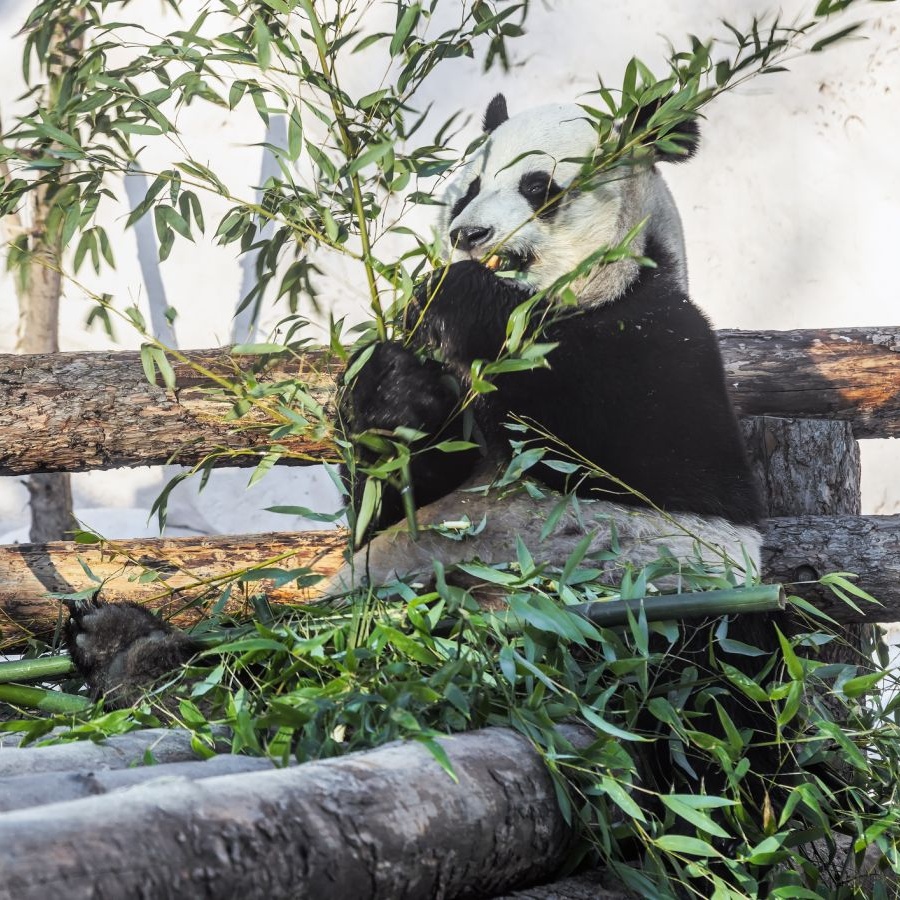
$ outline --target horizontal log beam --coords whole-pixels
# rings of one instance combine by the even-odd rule
[[[0,814],[0,869],[3,873],[2,895],[27,900],[57,896],[218,898],[329,897],[363,900],[413,900],[425,897],[457,898],[495,895],[550,876],[562,863],[571,845],[571,833],[563,818],[549,770],[529,740],[508,729],[493,728],[439,739],[455,775],[453,780],[424,745],[413,741],[284,769],[192,780],[173,778],[131,788],[126,796],[111,794]],[[590,734],[569,728],[566,735],[585,743]]]
[[[334,573],[341,564],[346,546],[346,533],[334,530],[299,533],[274,533],[245,536],[127,540],[88,545],[65,542],[0,546],[0,650],[20,644],[30,636],[46,636],[56,628],[63,609],[58,601],[46,597],[47,593],[76,593],[97,584],[86,576],[82,563],[103,583],[102,597],[112,600],[131,600],[158,611],[183,627],[198,622],[207,607],[221,596],[224,581],[243,570],[242,582],[234,586],[225,610],[239,616],[252,614],[248,596],[264,591],[272,603],[303,603],[315,596],[312,589],[298,589],[294,582],[277,587],[271,577],[260,577],[259,571],[275,566],[281,569],[311,568],[326,575]]]
[[[64,353],[41,355],[0,355],[0,476],[59,471],[75,472],[175,462],[192,466],[212,454],[221,454],[214,463],[219,466],[254,466],[270,443],[269,431],[279,423],[261,406],[255,406],[239,419],[228,419],[235,397],[222,390],[205,372],[233,382],[239,369],[273,382],[294,377],[306,384],[315,401],[326,407],[334,396],[335,383],[329,358],[323,352],[312,352],[270,365],[256,356],[230,357],[228,350],[203,350],[187,353],[188,363],[170,359],[176,378],[174,391],[147,381],[138,351]],[[304,462],[307,455],[317,459],[334,452],[326,435],[279,439],[287,452],[286,461]]]
[[[0,650],[19,645],[31,636],[48,636],[57,625],[62,611],[58,602],[47,598],[47,592],[73,593],[92,586],[81,563],[103,582],[103,597],[113,600],[133,600],[172,617],[177,624],[188,625],[202,617],[204,607],[218,600],[223,582],[238,569],[246,571],[243,582],[233,588],[227,609],[236,614],[250,614],[249,594],[264,591],[272,603],[301,604],[315,597],[315,587],[297,588],[294,582],[278,586],[264,570],[276,566],[283,569],[307,567],[324,576],[333,575],[342,562],[347,534],[340,530],[222,537],[130,540],[94,545],[66,543],[0,546]],[[860,573],[859,585],[882,601],[882,608],[860,602],[860,614],[816,585],[802,585],[795,590],[839,622],[888,622],[900,620],[900,516],[791,517],[768,520],[764,543],[765,580],[786,583],[811,580],[834,570]],[[146,571],[154,573],[148,582]]]
[[[188,362],[173,362],[176,379],[175,391],[147,384],[138,352],[91,352],[44,355],[0,355],[0,476],[55,471],[78,471],[175,462],[190,466],[217,452],[216,465],[249,466],[257,464],[273,420],[257,408],[238,420],[225,421],[232,403],[210,389],[214,384],[201,370],[231,379],[238,369],[254,369],[271,382],[294,377],[304,382],[317,402],[327,407],[333,396],[338,366],[322,351],[264,363],[254,357],[229,357],[227,349],[187,353]],[[857,438],[900,436],[900,327],[769,332],[757,331],[719,331],[727,379],[735,403],[741,414],[838,419],[850,422]],[[287,451],[285,462],[305,462],[330,453],[327,433],[281,440]]]
[[[742,415],[830,419],[850,422],[856,439],[900,436],[900,326],[780,331],[717,331],[725,365],[727,382],[734,404]]]

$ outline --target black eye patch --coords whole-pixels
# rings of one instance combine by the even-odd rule
[[[553,179],[549,172],[538,171],[526,173],[520,180],[518,190],[541,219],[552,220],[558,211],[558,202],[564,190]]]
[[[465,207],[477,197],[480,191],[480,177],[476,177],[470,184],[464,196],[460,197],[452,207],[450,215],[450,223],[465,209]]]

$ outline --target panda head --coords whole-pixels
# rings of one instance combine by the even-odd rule
[[[535,290],[547,288],[599,249],[618,245],[633,227],[649,216],[651,220],[635,242],[634,251],[640,255],[650,234],[661,238],[687,286],[680,218],[664,183],[653,165],[636,163],[618,167],[586,184],[583,176],[598,148],[597,130],[581,106],[557,104],[538,107],[509,117],[503,95],[497,95],[488,106],[483,122],[488,138],[457,175],[446,193],[442,233],[453,260],[483,259],[493,268],[514,272]],[[629,259],[609,266],[601,278],[592,277],[588,299],[597,302],[613,299],[636,277],[637,265]],[[695,132],[689,128],[680,128],[691,139],[683,154],[670,157],[675,160],[687,158],[695,147]]]

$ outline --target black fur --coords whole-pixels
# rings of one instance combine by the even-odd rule
[[[153,683],[189,660],[200,648],[190,637],[173,626],[161,620],[145,608],[130,602],[110,604],[94,599],[68,602],[69,616],[64,635],[67,647],[74,663],[85,680],[95,700],[103,697],[107,708],[121,708],[133,705]]]
[[[478,195],[480,191],[480,178],[476,177],[469,185],[465,194],[457,200],[451,210],[449,222],[452,222]]]
[[[550,221],[554,219],[559,208],[558,200],[562,196],[563,188],[554,180],[549,172],[535,171],[523,174],[518,187],[519,191],[529,203],[540,219]]]
[[[655,151],[656,159],[662,162],[677,163],[686,161],[692,158],[698,149],[700,137],[699,126],[696,118],[688,117],[679,122],[677,126],[660,135],[679,149],[673,153],[656,146]],[[669,97],[664,97],[645,106],[639,107],[632,115],[631,132],[640,132],[646,128],[651,118]]]
[[[549,356],[550,368],[504,375],[495,379],[496,391],[481,396],[474,414],[490,458],[509,457],[508,433],[503,426],[514,414],[533,423],[664,510],[723,517],[734,524],[757,524],[761,517],[761,508],[734,413],[727,394],[717,341],[705,317],[679,288],[661,246],[651,244],[645,252],[661,265],[647,269],[617,302],[571,311],[546,326],[540,339],[560,344]],[[446,370],[465,383],[473,359],[495,359],[502,347],[510,314],[528,295],[512,281],[498,277],[477,262],[463,260],[433,278],[436,292],[427,305],[418,339],[440,349]],[[348,396],[348,417],[354,422],[390,420],[391,426],[422,427],[426,406],[443,422],[441,435],[460,431],[460,424],[446,419],[451,410],[444,382],[433,368],[424,369],[412,350],[391,344],[391,367],[365,365]],[[417,503],[438,496],[470,474],[475,457],[431,452],[419,455],[413,481]],[[553,489],[640,506],[646,501],[601,475],[575,480],[542,463],[530,472]],[[388,498],[385,522],[400,518],[396,498]],[[551,443],[548,458],[566,458],[566,451]],[[384,384],[402,369],[404,378]]]
[[[499,126],[509,119],[506,100],[504,94],[498,93],[490,102],[487,107],[483,118],[483,128],[484,132],[489,133],[493,132]]]

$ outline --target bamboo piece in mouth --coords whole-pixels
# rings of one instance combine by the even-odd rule
[[[485,265],[489,270],[495,271],[499,269],[501,264],[501,258],[498,254],[494,254],[486,260]]]

